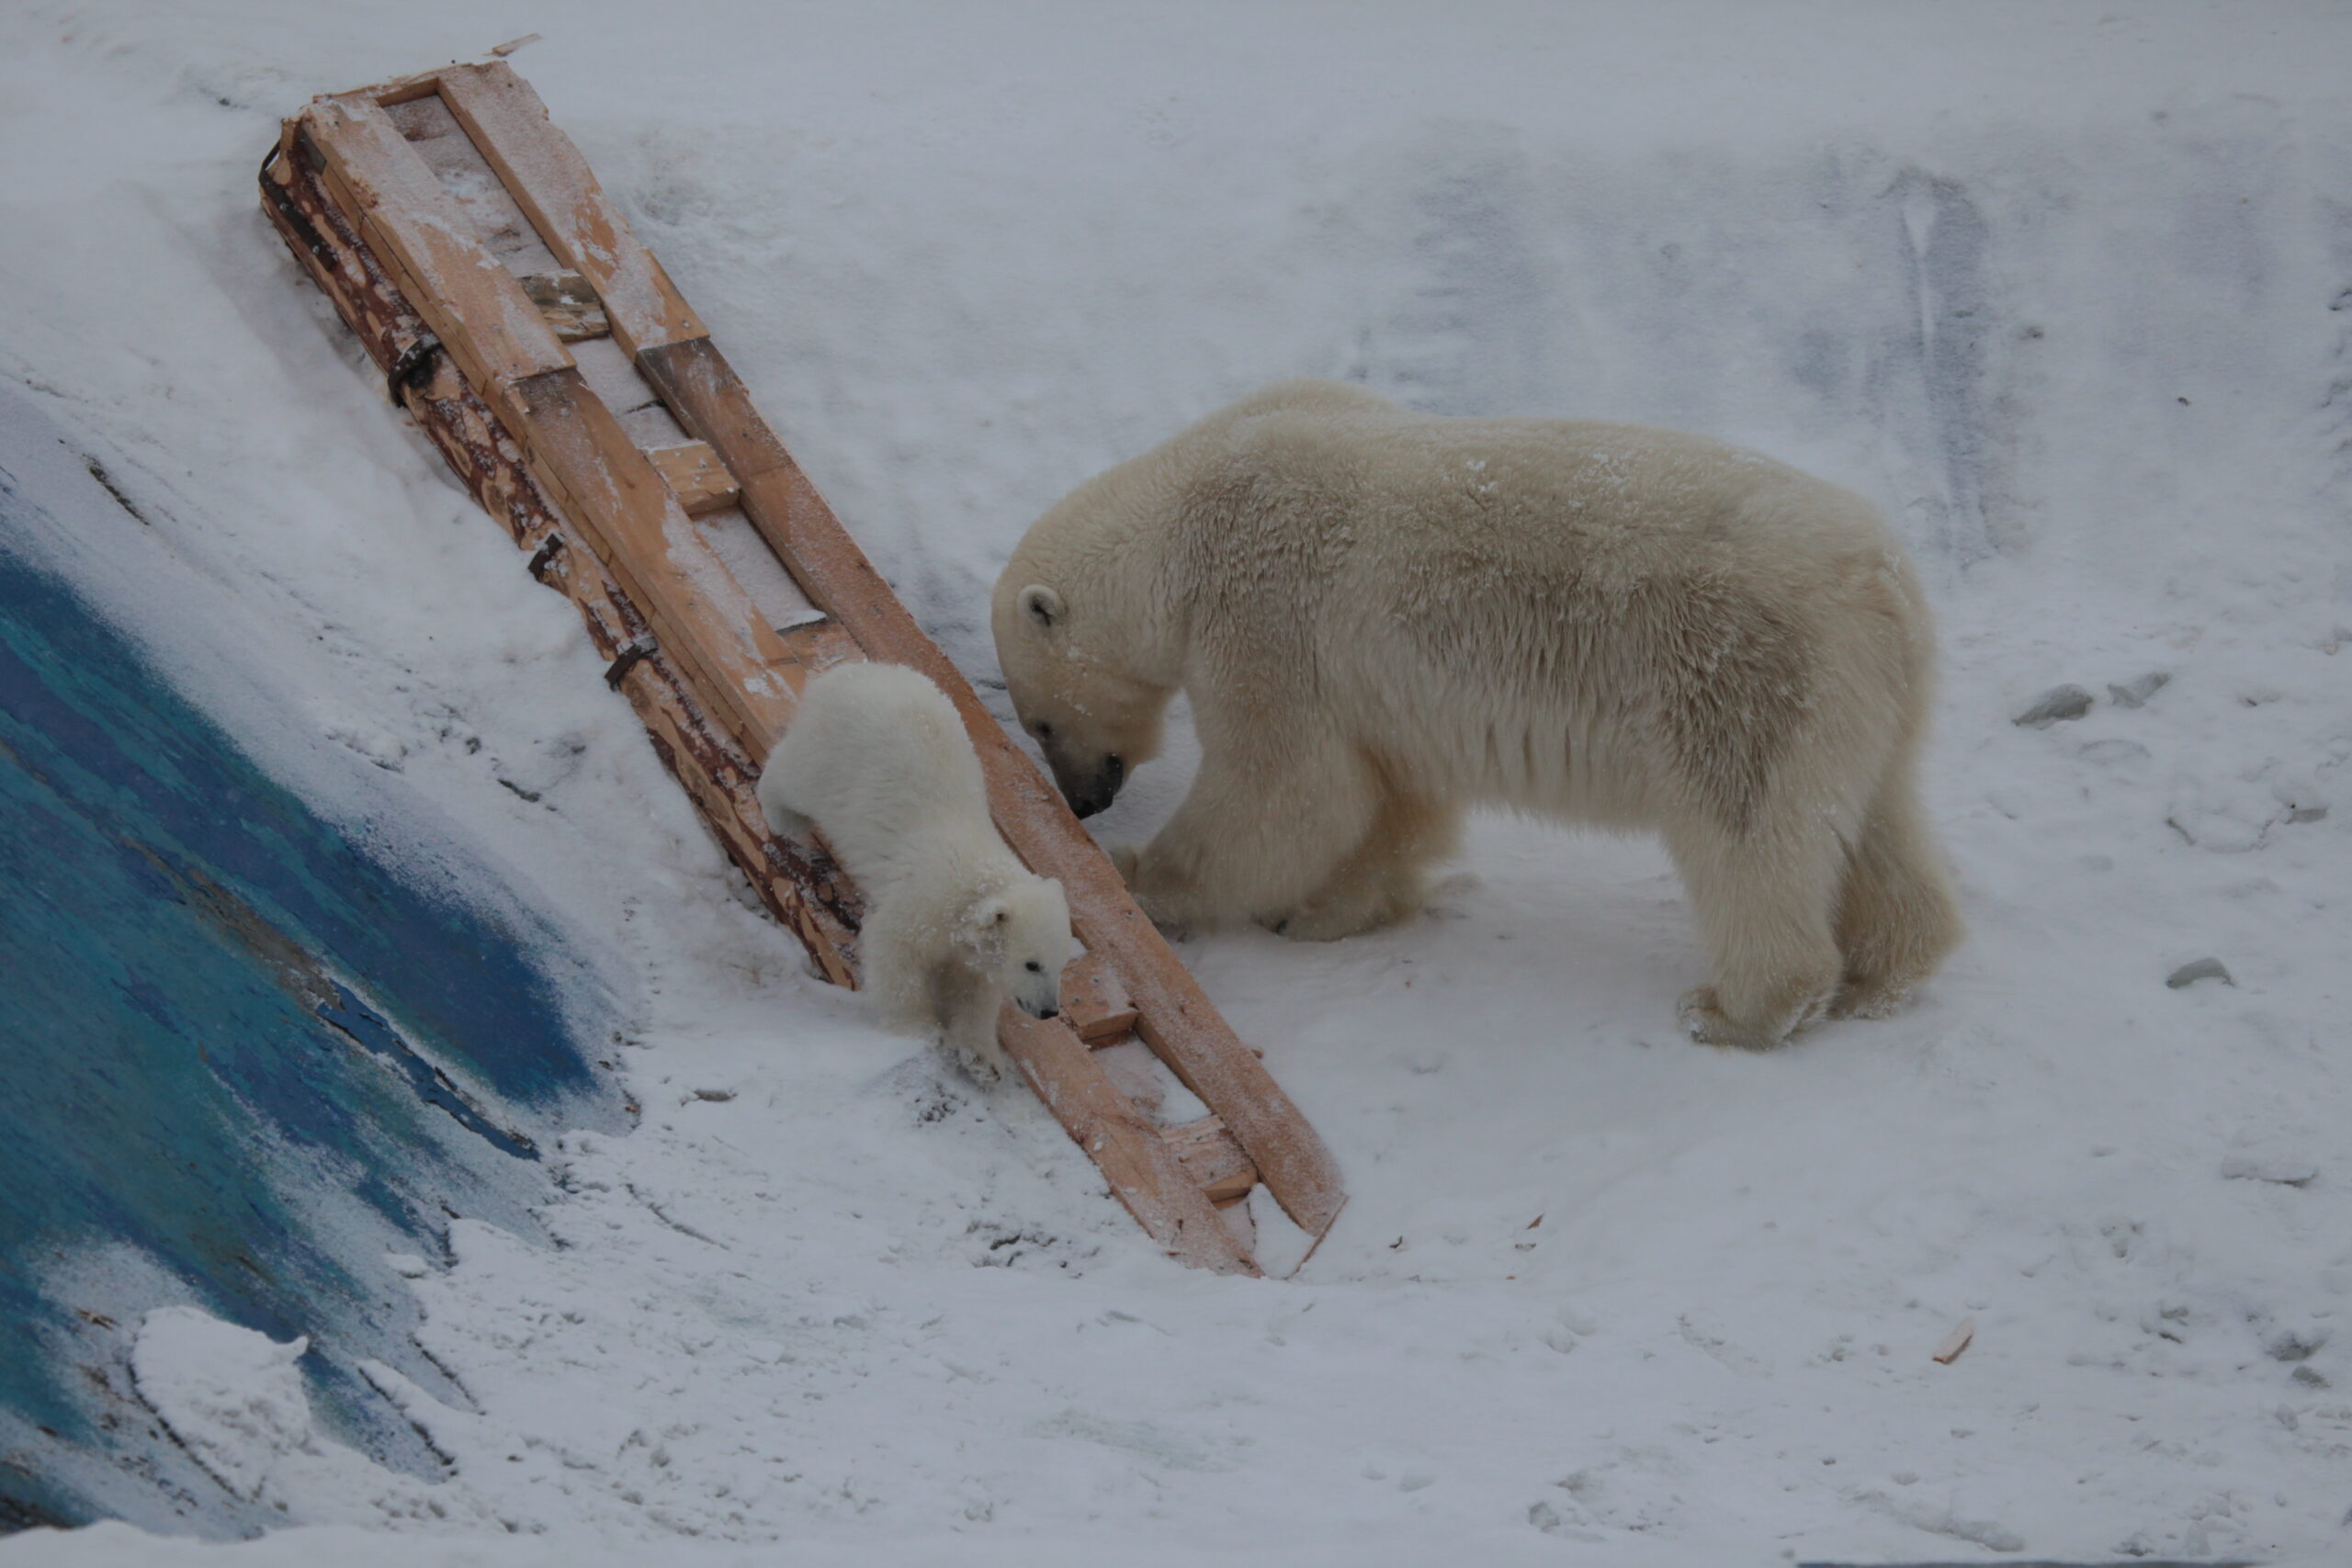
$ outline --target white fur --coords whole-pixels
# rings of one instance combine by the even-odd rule
[[[1193,787],[1167,827],[1123,866],[1140,902],[1165,924],[1253,919],[1304,938],[1336,938],[1399,919],[1419,908],[1427,867],[1452,849],[1463,807],[1481,801],[1663,836],[1683,875],[1713,960],[1713,983],[1685,998],[1685,1019],[1702,1040],[1763,1047],[1823,1012],[1883,1012],[1936,966],[1961,931],[1914,779],[1933,680],[1930,617],[1900,544],[1863,500],[1757,454],[1691,434],[1589,422],[1423,417],[1340,383],[1293,382],[1268,389],[1082,486],[1030,528],[996,587],[994,632],[1015,707],[1080,811],[1098,809],[1158,747],[1160,713],[1176,688],[1189,694],[1204,756]]]
[[[805,838],[812,825],[865,896],[865,914],[860,942],[863,982],[894,1026],[931,1028],[978,1081],[993,1082],[1006,1065],[997,1037],[999,1012],[1008,996],[1033,1017],[1052,1018],[1058,1010],[1058,978],[1074,945],[1061,886],[1030,873],[1003,843],[991,821],[981,770],[961,719],[948,699],[925,676],[900,666],[850,662],[812,678],[788,731],[771,754],[757,788],[763,813],[776,832]]]

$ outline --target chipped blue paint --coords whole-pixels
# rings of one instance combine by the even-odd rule
[[[135,1398],[125,1368],[131,1332],[147,1308],[179,1299],[281,1338],[312,1336],[307,1367],[319,1409],[347,1438],[401,1469],[431,1474],[437,1461],[357,1371],[358,1362],[380,1359],[460,1405],[464,1397],[413,1345],[411,1293],[384,1258],[388,1249],[441,1255],[449,1216],[477,1217],[534,1235],[529,1205],[548,1193],[538,1148],[562,1126],[625,1127],[619,1092],[580,1047],[609,1034],[614,1007],[600,980],[548,931],[439,893],[353,841],[259,768],[24,547],[26,540],[112,502],[25,427],[22,403],[0,405],[0,1315],[10,1343],[0,1359],[0,1522],[117,1516],[151,1525],[242,1534],[265,1521],[193,1467]],[[397,779],[362,780],[396,811]],[[444,864],[466,864],[462,845],[442,845]]]

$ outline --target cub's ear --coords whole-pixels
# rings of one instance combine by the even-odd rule
[[[1033,625],[1042,630],[1052,630],[1065,619],[1067,612],[1062,596],[1054,589],[1045,584],[1033,584],[1022,590],[1018,598],[1021,610]]]
[[[1012,911],[1002,896],[992,896],[977,902],[969,908],[965,918],[968,938],[975,942],[984,942],[993,939],[1010,920]]]

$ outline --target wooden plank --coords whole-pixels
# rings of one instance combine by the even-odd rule
[[[624,216],[605,194],[571,141],[553,127],[537,92],[503,62],[448,67],[438,74],[440,95],[560,259],[587,277],[604,303],[614,334],[634,355],[662,345],[707,337],[707,332],[648,250],[637,243]]]
[[[1130,897],[1118,874],[1038,768],[1012,744],[954,665],[917,626],[752,404],[748,391],[712,343],[695,339],[641,353],[637,364],[691,435],[710,444],[742,485],[742,507],[818,607],[840,622],[873,659],[909,665],[930,676],[957,704],[980,756],[999,827],[1032,869],[1062,881],[1080,942],[1109,963],[1139,1010],[1139,1032],[1189,1089],[1223,1119],[1293,1221],[1312,1236],[1323,1236],[1345,1202],[1344,1190],[1329,1150],[1250,1051],[1241,1043]]]
[[[1082,1039],[1092,1044],[1106,1044],[1135,1030],[1137,1013],[1112,965],[1098,954],[1087,951],[1068,964],[1060,979],[1061,1011]]]
[[[1213,1115],[1166,1131],[1160,1135],[1185,1170],[1214,1205],[1227,1202],[1245,1197],[1257,1181],[1257,1172],[1245,1153],[1219,1119]]]
[[[345,96],[314,103],[305,123],[322,157],[330,191],[355,220],[362,240],[396,270],[401,291],[458,364],[476,390],[503,413],[502,389],[511,382],[572,367],[571,357],[517,280],[491,256],[466,214],[380,107],[367,100]]]
[[[741,488],[707,443],[690,442],[684,445],[649,449],[646,455],[689,516],[697,516],[735,504]]]
[[[1179,1151],[1115,1089],[1091,1051],[1063,1020],[1033,1020],[1008,1003],[1001,1014],[1000,1038],[1017,1066],[1069,1135],[1093,1159],[1122,1202],[1152,1238],[1176,1260],[1218,1272],[1256,1275],[1258,1269],[1183,1163]]]

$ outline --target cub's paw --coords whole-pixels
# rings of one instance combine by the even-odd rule
[[[1010,1064],[1000,1046],[992,1043],[985,1049],[968,1045],[949,1044],[944,1048],[956,1066],[974,1085],[983,1089],[992,1089],[1008,1074]]]

